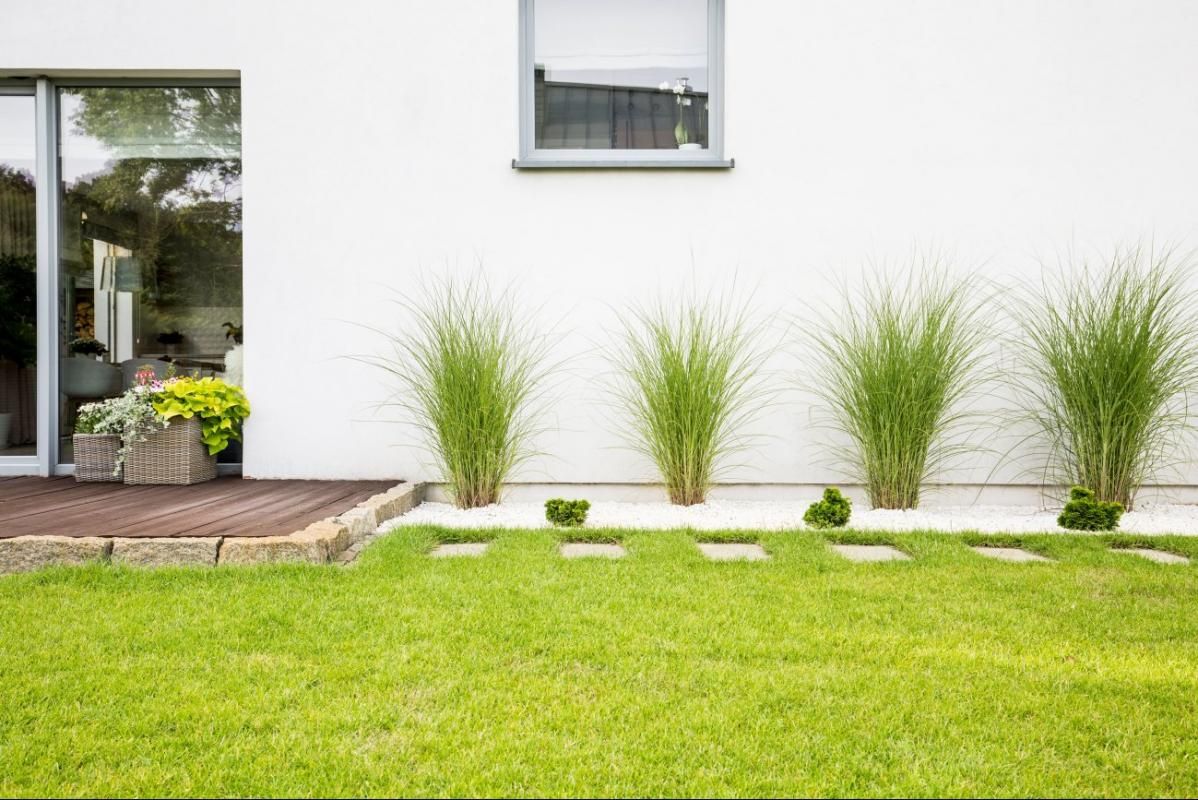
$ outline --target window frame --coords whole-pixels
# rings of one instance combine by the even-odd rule
[[[687,151],[639,149],[548,149],[535,147],[535,0],[519,0],[519,158],[513,159],[512,166],[517,169],[542,168],[707,168],[726,169],[734,167],[734,161],[724,157],[724,14],[725,0],[708,0],[708,149],[699,152]]]

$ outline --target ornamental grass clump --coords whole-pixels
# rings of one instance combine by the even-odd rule
[[[981,302],[974,280],[951,278],[940,262],[923,260],[913,264],[901,281],[875,276],[858,295],[845,294],[841,315],[812,331],[815,356],[809,372],[812,387],[823,404],[832,429],[850,441],[833,447],[834,456],[851,478],[863,484],[872,507],[888,509],[917,508],[923,486],[954,457],[965,451],[966,444],[952,440],[969,419],[962,407],[982,382],[978,367],[987,332],[980,317]]]
[[[467,281],[444,280],[431,283],[416,301],[402,304],[410,313],[413,327],[391,338],[396,351],[393,358],[372,360],[392,373],[400,381],[396,401],[422,433],[455,505],[465,509],[498,503],[504,483],[519,465],[531,457],[548,369],[545,361],[546,339],[531,330],[525,314],[518,311],[509,292],[494,295],[485,282],[478,278]]]
[[[1130,510],[1140,487],[1176,462],[1191,424],[1188,400],[1198,386],[1198,296],[1187,284],[1193,263],[1170,250],[1155,254],[1134,247],[1117,251],[1098,271],[1083,264],[1047,281],[1040,290],[1026,292],[1017,314],[1023,331],[1019,343],[1022,367],[1016,374],[1016,391],[1037,435],[1045,484],[1085,485],[1100,501],[1115,502]]]
[[[617,373],[616,396],[628,424],[626,437],[631,447],[651,460],[659,472],[671,503],[688,506],[705,502],[708,491],[733,454],[748,445],[745,429],[768,402],[761,371],[768,353],[761,345],[763,328],[750,322],[748,306],[731,298],[686,298],[674,304],[663,302],[640,308],[624,318],[618,350],[612,356]]]

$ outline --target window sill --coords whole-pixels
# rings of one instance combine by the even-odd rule
[[[723,160],[707,158],[682,159],[678,158],[660,159],[594,159],[551,158],[538,158],[512,159],[512,169],[722,169],[727,170],[735,167],[735,159]]]

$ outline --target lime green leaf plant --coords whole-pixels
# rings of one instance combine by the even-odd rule
[[[242,389],[217,378],[206,377],[202,378],[182,378],[166,382],[154,393],[153,408],[167,422],[177,417],[184,419],[199,417],[202,424],[202,441],[208,448],[209,454],[214,455],[225,449],[231,440],[241,441],[242,422],[250,415],[250,406]]]

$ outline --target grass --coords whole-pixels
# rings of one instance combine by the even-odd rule
[[[918,507],[923,486],[964,449],[950,440],[966,419],[961,405],[981,382],[979,363],[987,332],[980,315],[981,305],[973,280],[950,278],[945,266],[929,258],[912,263],[901,277],[874,275],[857,295],[846,292],[839,315],[810,330],[815,354],[806,379],[819,397],[834,431],[848,438],[851,448],[837,443],[832,450],[852,481],[863,484],[873,508],[902,509]]]
[[[395,350],[392,358],[366,359],[390,372],[400,384],[395,402],[421,431],[455,505],[465,509],[497,503],[506,479],[531,454],[547,372],[545,339],[530,331],[528,321],[509,293],[494,294],[481,278],[465,281],[443,280],[430,282],[415,301],[403,304],[411,320],[402,334],[389,337]]]
[[[1079,485],[1093,490],[1100,500],[1121,503],[1130,511],[1139,487],[1172,465],[1191,422],[1188,401],[1198,387],[1198,296],[1186,285],[1191,275],[1190,263],[1169,249],[1157,254],[1134,248],[1117,251],[1101,268],[1077,264],[1061,275],[1055,275],[1020,305],[1022,370],[1016,374],[1016,390],[1044,446],[1044,483],[1062,485]]]
[[[628,442],[656,466],[672,503],[685,506],[702,503],[721,470],[729,466],[728,459],[748,443],[740,433],[767,403],[761,372],[767,352],[759,346],[762,329],[749,323],[749,309],[730,298],[685,298],[673,306],[663,301],[636,311],[624,319],[620,347],[612,356],[618,371],[616,395],[629,423]]]
[[[414,527],[378,541],[352,569],[306,566],[142,572],[103,566],[0,577],[0,795],[713,795],[916,795],[1189,796],[1198,786],[1198,616],[1193,613],[1198,567],[1162,566],[1104,549],[1120,537],[1028,536],[1011,540],[1058,558],[1055,564],[1008,565],[978,557],[957,536],[892,533],[882,538],[916,557],[908,563],[855,565],[828,553],[823,536],[804,532],[753,534],[773,556],[764,563],[711,563],[701,559],[688,532],[620,532],[628,558],[565,561],[552,531],[473,532],[496,540],[488,555],[479,559],[433,560],[424,554],[445,532]],[[1162,537],[1151,542],[1198,558],[1198,538]],[[876,541],[878,536],[847,531],[841,540]]]

